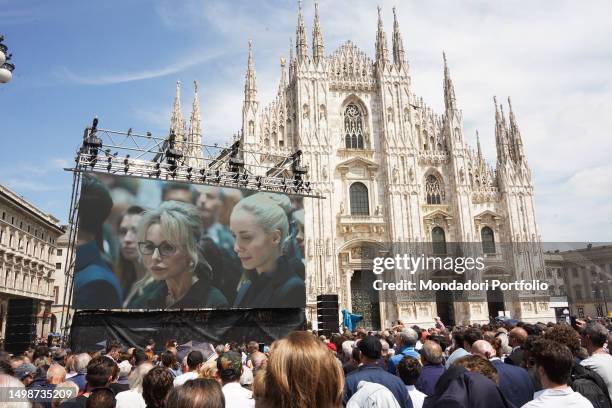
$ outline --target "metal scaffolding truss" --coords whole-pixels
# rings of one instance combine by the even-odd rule
[[[176,140],[174,133],[162,138],[154,136],[149,132],[142,134],[134,132],[130,129],[126,132],[97,128],[98,120],[94,119],[92,126],[85,129],[83,137],[83,143],[76,157],[76,167],[66,170],[100,172],[116,175],[187,182],[197,184],[217,185],[223,187],[236,187],[260,191],[280,192],[309,197],[322,198],[320,194],[313,189],[313,185],[305,179],[308,169],[300,164],[301,150],[289,156],[265,154],[278,164],[274,167],[258,165],[245,166],[245,162],[254,163],[262,153],[242,149],[238,140],[228,147],[213,145],[197,144]],[[203,157],[184,155],[186,151],[202,151]],[[280,176],[288,173],[294,176],[289,178]],[[202,163],[198,167],[188,163]]]

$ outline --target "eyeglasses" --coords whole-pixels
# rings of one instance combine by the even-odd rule
[[[156,248],[162,257],[170,256],[176,253],[177,249],[176,247],[166,242],[162,242],[162,243],[156,246],[151,242],[148,241],[144,242],[139,242],[138,245],[139,250],[142,255],[151,255],[155,252]]]

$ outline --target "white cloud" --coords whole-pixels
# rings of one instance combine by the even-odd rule
[[[111,73],[103,74],[86,74],[76,73],[66,67],[59,68],[55,73],[59,79],[82,85],[107,85],[124,83],[162,77],[176,74],[189,68],[195,67],[218,57],[223,53],[219,52],[212,53],[210,52],[197,51],[186,57],[179,58],[178,61],[166,66],[152,69],[128,72]]]

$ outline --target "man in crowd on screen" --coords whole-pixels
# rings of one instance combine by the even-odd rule
[[[191,204],[195,204],[195,200],[197,193],[190,184],[185,183],[171,182],[167,182],[162,185],[161,200],[164,201],[177,201],[186,203]]]
[[[84,173],[79,206],[79,226],[77,242],[75,265],[73,307],[77,309],[107,309],[120,308],[123,301],[123,293],[119,281],[102,257],[103,225],[111,210],[113,202],[107,188],[93,176]]]
[[[195,203],[199,210],[202,223],[201,235],[209,237],[221,248],[233,254],[234,239],[228,227],[219,222],[219,212],[223,202],[222,199],[223,189],[213,186],[199,186],[196,201]]]

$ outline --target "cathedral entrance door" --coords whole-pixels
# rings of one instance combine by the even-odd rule
[[[498,288],[494,290],[487,290],[487,299],[489,314],[489,318],[493,319],[498,316],[499,316],[499,312],[505,312],[504,295],[502,290]]]
[[[374,289],[373,284],[375,276],[371,270],[355,270],[351,279],[351,293],[352,313],[363,315],[363,320],[357,324],[362,325],[368,330],[381,330],[380,317],[379,293]]]
[[[443,323],[447,326],[451,325],[451,326],[455,325],[454,306],[454,299],[452,291],[445,290],[436,291],[436,306],[438,315]]]

